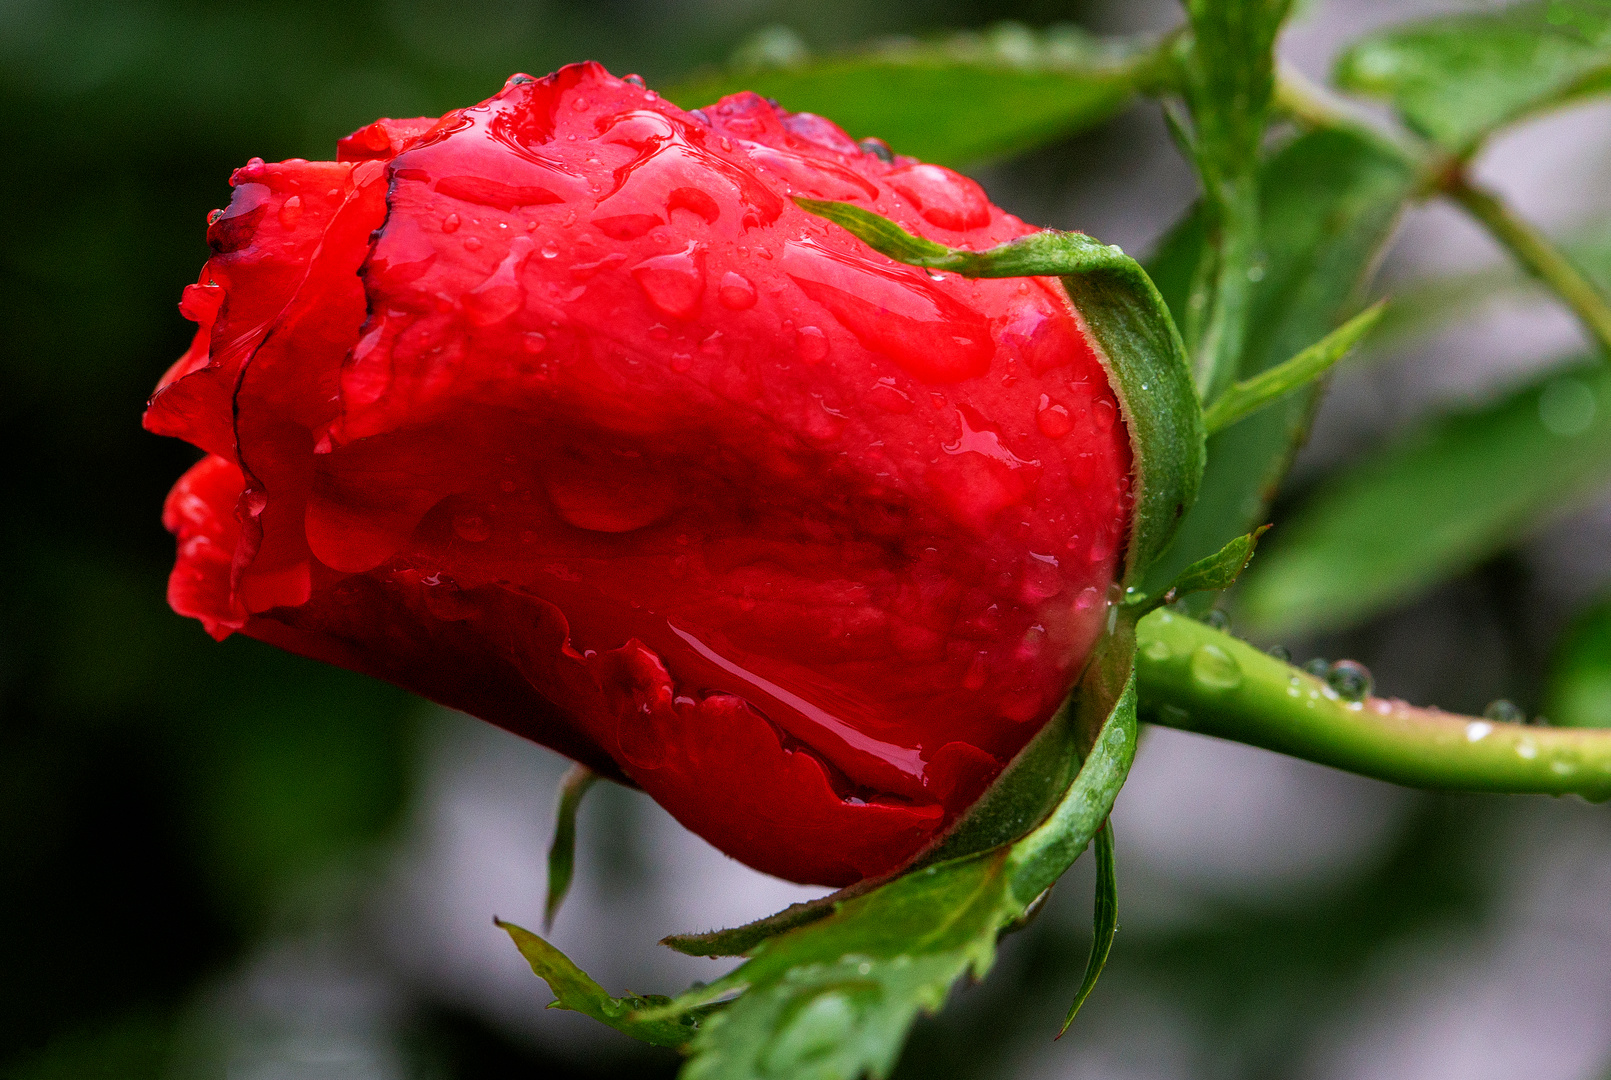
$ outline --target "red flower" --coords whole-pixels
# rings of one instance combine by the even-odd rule
[[[234,174],[232,204],[210,221],[213,256],[180,305],[200,330],[151,400],[146,427],[190,440],[209,454],[177,483],[164,514],[180,545],[169,600],[220,638],[238,630],[292,651],[378,676],[511,729],[647,791],[688,827],[750,866],[799,881],[841,885],[900,865],[969,804],[1056,709],[1098,633],[1128,524],[1130,452],[1113,397],[1077,314],[1054,280],[965,280],[897,265],[793,204],[791,194],[856,202],[947,244],[984,247],[1030,231],[957,173],[860,147],[829,122],[742,94],[691,114],[589,63],[538,80],[516,75],[494,99],[436,120],[380,121],[341,141],[337,162],[252,163]]]

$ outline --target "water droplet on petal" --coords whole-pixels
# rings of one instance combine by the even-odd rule
[[[1042,433],[1049,438],[1057,439],[1066,436],[1073,428],[1073,421],[1066,407],[1059,403],[1053,402],[1048,395],[1042,394],[1040,400],[1037,415],[1037,425]]]
[[[1321,657],[1316,657],[1307,661],[1302,665],[1302,669],[1309,674],[1323,679],[1328,675],[1331,665],[1329,661]]]
[[[881,139],[875,138],[867,138],[859,141],[858,145],[863,152],[876,158],[887,165],[894,162],[894,154],[888,143]]]
[[[1117,408],[1115,403],[1107,398],[1100,398],[1092,404],[1092,415],[1099,431],[1106,431],[1111,429],[1117,415]]]
[[[551,240],[544,243],[540,251],[540,253],[544,259],[552,259],[557,257],[559,253],[558,246]]]
[[[887,175],[886,182],[914,205],[928,222],[938,227],[956,231],[964,231],[988,225],[990,220],[990,201],[976,182],[941,166],[930,164],[915,164],[895,170]]]
[[[893,379],[885,378],[877,381],[867,394],[867,399],[877,407],[886,412],[897,414],[909,413],[913,407],[912,399],[895,385]]]
[[[547,337],[539,332],[533,331],[522,334],[522,344],[525,351],[534,354],[543,352],[547,346]]]
[[[757,295],[754,286],[747,278],[735,272],[728,272],[723,275],[718,290],[718,299],[722,306],[735,311],[748,309],[756,303]]]
[[[969,690],[979,690],[984,686],[987,678],[986,652],[980,651],[975,654],[962,680],[962,686]]]
[[[802,326],[796,332],[796,350],[801,359],[811,363],[823,360],[829,353],[829,343],[823,331],[816,326]]]
[[[454,233],[460,226],[461,222],[458,213],[450,213],[443,219],[442,226],[443,233]]]
[[[303,204],[300,195],[293,194],[283,203],[278,214],[278,218],[282,226],[288,229],[294,228],[301,217],[303,212]]]
[[[481,542],[487,540],[491,534],[491,526],[483,515],[476,513],[460,513],[453,518],[453,530],[461,538],[470,542]]]
[[[505,320],[523,307],[525,302],[525,291],[519,279],[520,271],[534,244],[529,237],[520,236],[512,242],[508,253],[491,275],[480,285],[462,298],[461,303],[467,318],[476,326],[487,326]]]
[[[478,237],[473,235],[466,238],[463,242],[464,247],[467,251],[474,252],[480,250],[483,246],[482,240]]]
[[[918,379],[933,383],[951,383],[987,373],[995,350],[988,322],[979,313],[931,284],[918,270],[875,264],[863,257],[824,248],[809,241],[791,241],[784,247],[784,269],[810,298],[828,309],[866,348],[885,355]]]
[[[701,305],[704,283],[702,252],[697,243],[691,241],[683,251],[648,258],[631,269],[631,273],[652,306],[661,313],[676,319],[688,319],[697,313]]]
[[[630,85],[640,88],[644,88],[646,83],[642,76],[637,74],[629,74],[623,77],[622,81]]]

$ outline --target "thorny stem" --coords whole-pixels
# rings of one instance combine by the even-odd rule
[[[1160,609],[1138,623],[1137,671],[1142,719],[1153,723],[1225,738],[1403,785],[1493,793],[1579,795],[1592,801],[1611,799],[1611,729],[1560,729],[1490,721],[1373,697],[1360,702],[1345,701],[1323,682],[1232,636],[1184,616]]]
[[[1540,279],[1568,304],[1607,355],[1611,357],[1611,301],[1572,264],[1570,260],[1539,231],[1493,194],[1472,184],[1463,170],[1455,169],[1448,172],[1441,186],[1444,193],[1460,204],[1487,228],[1491,235],[1506,247],[1526,269]]]

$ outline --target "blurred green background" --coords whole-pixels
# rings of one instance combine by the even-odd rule
[[[726,57],[761,28],[785,23],[823,51],[879,35],[1069,19],[1099,30],[1171,25],[1169,4],[1015,2],[687,0],[315,4],[0,0],[0,106],[8,119],[0,256],[6,506],[0,545],[15,577],[0,613],[0,1071],[6,1077],[457,1078],[671,1075],[676,1062],[540,1014],[547,990],[512,966],[482,980],[479,955],[419,931],[456,903],[471,912],[478,949],[512,953],[486,922],[494,910],[536,921],[547,810],[560,767],[548,754],[380,685],[236,638],[218,646],[163,601],[173,544],[158,522],[161,499],[194,452],[139,430],[144,397],[190,336],[175,303],[206,257],[204,215],[228,200],[227,175],[248,158],[330,157],[337,137],[377,116],[432,115],[488,97],[517,69],[537,74],[588,56],[659,85]],[[1048,913],[1007,949],[996,976],[917,1031],[902,1076],[1138,1077],[1595,1076],[1611,1056],[1611,960],[1606,815],[1578,805],[1416,795],[1165,732],[1146,751],[1118,815],[1124,932],[1099,993],[1063,1045],[1049,1046],[1088,943],[1088,867],[1071,874]],[[1387,690],[1472,710],[1499,693],[1536,697],[1550,642],[1595,584],[1552,591],[1537,568],[1604,581],[1604,510],[1573,519],[1582,554],[1541,563],[1519,545],[1414,605],[1311,647],[1371,660]],[[1152,109],[1143,106],[1078,137],[979,173],[997,200],[1029,219],[1068,227],[1098,221],[1129,246],[1155,239],[1193,196]],[[578,916],[573,955],[590,968],[702,918],[694,867],[719,863],[636,796],[609,791],[585,812],[579,906],[591,903],[635,926],[629,946],[599,920]],[[1341,405],[1297,476],[1300,488],[1404,417],[1439,353],[1380,359],[1367,379],[1339,383]],[[1414,226],[1454,269],[1493,257],[1435,216]],[[510,880],[455,871],[454,849],[523,863]],[[1310,5],[1323,27],[1382,4]],[[485,806],[509,810],[511,840],[487,839]],[[683,968],[637,968],[617,957],[618,977],[674,978]],[[751,881],[755,915],[786,895]],[[1387,273],[1415,271],[1415,256],[1394,256]],[[1472,1050],[1452,1065],[1439,1046]]]

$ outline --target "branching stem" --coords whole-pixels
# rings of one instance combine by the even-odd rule
[[[1238,639],[1185,616],[1159,609],[1139,623],[1137,670],[1142,718],[1153,723],[1217,736],[1407,786],[1497,793],[1576,794],[1595,801],[1611,799],[1611,729],[1565,729],[1495,722],[1373,697],[1360,702],[1345,701],[1324,683]]]
[[[1447,173],[1441,186],[1444,193],[1461,205],[1487,228],[1491,235],[1508,249],[1526,269],[1541,280],[1569,305],[1606,354],[1611,357],[1611,301],[1541,232],[1514,212],[1507,204],[1490,192],[1472,184],[1463,169],[1452,169]]]

